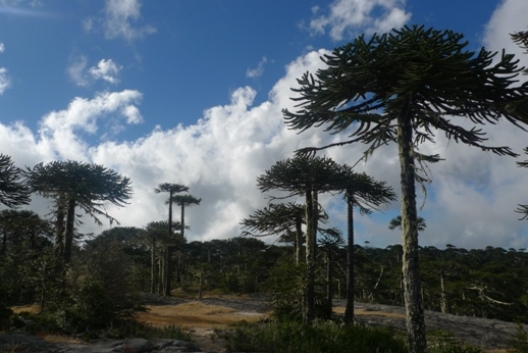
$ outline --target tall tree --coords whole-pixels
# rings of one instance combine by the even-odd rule
[[[22,170],[15,166],[9,155],[0,154],[0,203],[10,208],[15,208],[24,205],[29,204],[30,200],[30,190],[21,180],[22,174]]]
[[[169,212],[167,225],[168,229],[168,237],[172,236],[173,232],[172,210],[172,206],[175,201],[174,198],[176,194],[189,191],[188,187],[180,184],[168,183],[161,183],[155,190],[156,193],[168,193],[169,197],[165,203],[169,205]],[[163,294],[166,296],[170,296],[171,284],[171,263],[172,259],[171,252],[171,248],[166,248],[164,254],[165,252],[164,269],[164,285]]]
[[[182,236],[186,235],[185,234],[184,232],[185,226],[185,208],[194,205],[199,205],[201,201],[201,198],[199,199],[191,195],[187,194],[185,195],[178,195],[174,196],[173,201],[176,204],[180,206],[181,210],[181,217],[180,221],[182,226]]]
[[[434,142],[433,130],[443,131],[448,139],[502,155],[517,156],[509,147],[494,147],[485,145],[485,132],[475,127],[469,129],[453,123],[453,119],[467,118],[475,125],[497,122],[501,117],[518,126],[528,121],[528,85],[515,85],[517,74],[522,70],[513,55],[503,53],[494,61],[495,53],[482,49],[477,53],[465,50],[467,44],[462,35],[448,30],[442,31],[414,26],[367,38],[363,36],[323,57],[326,68],[318,70],[316,74],[305,73],[298,81],[300,88],[292,89],[300,95],[293,99],[299,102],[297,112],[283,111],[284,117],[290,128],[303,130],[327,124],[327,131],[342,132],[351,127],[350,140],[320,148],[306,149],[300,152],[311,153],[326,147],[362,142],[369,145],[364,157],[370,156],[378,147],[393,141],[397,143],[400,162],[403,260],[402,267],[403,272],[409,347],[411,353],[422,353],[426,351],[425,326],[419,272],[417,215],[415,181],[428,181],[428,177],[416,171],[426,163],[440,161],[439,155],[424,155],[417,151],[422,142]]]
[[[314,284],[315,276],[316,242],[316,238],[318,226],[318,215],[320,211],[320,206],[318,200],[318,193],[327,192],[333,190],[332,186],[339,170],[339,166],[336,162],[329,158],[313,157],[295,157],[295,158],[279,161],[263,174],[257,178],[257,185],[262,192],[267,192],[271,190],[280,190],[288,193],[287,197],[296,196],[305,196],[306,224],[306,280],[305,307],[304,318],[307,323],[311,323],[315,316],[315,288]]]
[[[528,205],[519,204],[517,209],[516,212],[520,213],[523,215],[521,219],[521,220],[528,219]],[[528,160],[525,161],[517,162],[517,164],[519,167],[523,167],[528,168]],[[525,153],[528,154],[528,147],[524,149]]]
[[[341,167],[342,169],[342,177],[336,181],[336,188],[342,190],[347,204],[347,301],[344,319],[346,323],[352,323],[354,318],[354,238],[353,211],[354,207],[358,207],[360,214],[370,215],[373,210],[379,210],[383,205],[396,200],[396,195],[391,187],[387,185],[385,181],[378,181],[364,173],[355,173],[349,166],[345,165]]]
[[[70,261],[74,234],[76,207],[80,209],[93,218],[97,225],[101,225],[100,216],[107,218],[111,224],[118,221],[108,214],[104,206],[108,203],[121,207],[126,205],[132,194],[130,179],[119,174],[113,170],[100,165],[69,160],[67,161],[55,161],[45,165],[41,163],[36,165],[33,169],[28,168],[28,183],[33,191],[47,198],[53,198],[55,203],[56,220],[56,243],[61,249],[60,254],[63,258],[63,262],[66,266]],[[64,216],[67,220],[64,226]]]

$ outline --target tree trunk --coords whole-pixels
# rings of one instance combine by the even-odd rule
[[[55,226],[54,252],[56,257],[62,261],[64,254],[64,233],[65,229],[64,222],[64,210],[62,207],[62,202],[59,202],[58,206],[56,223]]]
[[[184,218],[185,214],[185,204],[182,203],[181,206],[181,234],[182,238],[184,238],[185,226],[185,222]]]
[[[331,264],[332,258],[330,250],[328,249],[326,253],[326,268],[327,300],[327,304],[328,308],[327,308],[329,316],[330,317],[331,317],[332,311],[332,301],[333,297],[332,284],[333,279],[332,276],[332,268]]]
[[[441,296],[441,312],[445,314],[449,312],[448,307],[447,296],[445,288],[445,274],[443,270],[441,270],[440,272],[440,276]]]
[[[165,255],[164,250],[160,255],[158,259],[158,294],[161,295],[163,294],[163,285],[165,277],[164,276],[164,261]]]
[[[70,199],[68,202],[68,209],[67,214],[66,229],[64,241],[64,248],[63,257],[64,265],[68,265],[71,261],[71,255],[72,251],[74,230],[75,214],[75,209],[76,203],[75,199]]]
[[[401,170],[401,180],[402,198],[401,202],[402,228],[402,240],[403,250],[402,267],[407,324],[407,330],[410,353],[425,353],[427,348],[423,305],[421,294],[421,284],[419,274],[418,233],[417,225],[418,221],[416,204],[415,181],[415,167],[412,146],[412,141],[413,137],[411,121],[408,111],[409,107],[407,104],[398,117],[398,129],[397,138]]]
[[[315,317],[315,290],[314,286],[315,276],[315,253],[313,237],[314,237],[313,226],[313,204],[312,191],[311,187],[307,187],[306,192],[306,225],[307,223],[306,232],[306,289],[305,298],[304,319],[305,323],[310,324]]]
[[[155,294],[156,290],[157,275],[156,266],[156,258],[155,254],[156,248],[156,241],[154,237],[153,236],[151,247],[151,293]]]
[[[165,256],[164,277],[164,296],[168,297],[171,296],[171,274],[172,250],[171,246],[166,245],[165,250]]]
[[[302,253],[302,247],[303,243],[302,234],[302,221],[301,217],[297,217],[296,220],[296,235],[295,241],[296,245],[295,254],[295,262],[297,265],[301,263]]]
[[[204,266],[202,265],[200,269],[199,286],[199,288],[198,299],[202,299],[203,280],[204,274]]]
[[[354,317],[354,280],[355,282],[354,273],[354,238],[353,215],[353,199],[351,195],[347,195],[347,265],[347,279],[346,298],[347,300],[345,313],[344,318],[345,323],[353,323]]]

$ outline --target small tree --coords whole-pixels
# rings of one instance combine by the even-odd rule
[[[257,178],[257,182],[259,189],[263,192],[267,192],[271,190],[279,190],[288,192],[288,197],[295,196],[304,196],[306,204],[306,214],[305,218],[306,222],[306,293],[305,322],[310,323],[315,317],[315,289],[314,285],[315,275],[316,243],[316,237],[318,226],[318,216],[320,209],[318,198],[319,193],[333,190],[333,184],[339,173],[339,165],[334,161],[328,158],[314,157],[295,157],[295,158],[279,161],[263,174]]]

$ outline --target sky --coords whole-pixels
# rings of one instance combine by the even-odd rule
[[[286,1],[194,0],[149,1],[129,0],[0,0],[0,152],[11,156],[17,166],[24,168],[57,160],[73,160],[101,164],[131,178],[134,194],[126,208],[107,207],[108,212],[124,226],[144,227],[148,222],[167,219],[166,196],[153,193],[158,184],[166,182],[188,185],[191,195],[203,199],[200,205],[185,210],[188,241],[232,238],[241,234],[240,222],[270,200],[257,189],[256,178],[278,161],[291,157],[296,149],[341,141],[347,136],[329,134],[318,128],[300,133],[287,129],[280,109],[295,110],[292,90],[303,73],[325,67],[319,57],[363,34],[368,36],[415,24],[463,33],[471,51],[485,49],[513,53],[528,67],[528,56],[510,40],[509,33],[528,29],[528,1],[520,0],[439,1],[435,0],[296,0]],[[518,168],[514,162],[528,159],[522,152],[528,144],[528,134],[503,121],[486,129],[490,145],[508,145],[521,155],[518,159],[497,156],[448,141],[440,132],[434,145],[423,145],[423,151],[433,151],[446,159],[429,169],[433,182],[427,185],[427,197],[418,189],[419,214],[426,219],[427,229],[420,234],[420,245],[444,248],[446,244],[469,248],[482,248],[489,245],[507,248],[528,248],[528,221],[518,221],[517,204],[528,204],[528,170]],[[401,232],[388,230],[389,220],[400,213],[398,201],[369,217],[356,217],[356,243],[380,247],[401,243]],[[367,163],[359,163],[354,169],[385,181],[399,193],[399,164],[394,144],[379,150]],[[323,195],[320,201],[330,215],[329,225],[344,228],[344,205],[340,195]],[[364,144],[326,150],[325,154],[340,163],[354,164],[362,155]],[[50,212],[50,201],[35,196],[29,208],[43,216]],[[98,234],[111,226],[106,222],[101,228],[84,218],[78,232]]]

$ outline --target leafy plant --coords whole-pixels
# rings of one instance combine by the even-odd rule
[[[252,324],[244,323],[229,330],[224,331],[221,336],[227,341],[227,351],[243,351],[279,353],[316,352],[320,353],[347,352],[358,352],[367,353],[371,352],[400,353],[407,352],[407,348],[401,339],[394,337],[393,333],[387,330],[356,326],[341,326],[333,322],[323,322],[315,320],[311,325],[298,322],[278,322],[274,321],[267,323]]]

